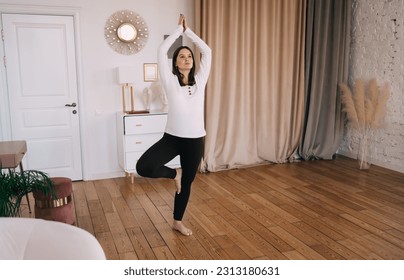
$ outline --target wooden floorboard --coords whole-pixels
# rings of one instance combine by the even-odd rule
[[[359,171],[357,161],[344,157],[338,157],[334,160],[323,160],[282,164],[270,164],[212,173],[198,173],[195,179],[188,208],[183,221],[193,230],[193,235],[187,238],[171,228],[175,188],[174,180],[137,178],[133,185],[128,177],[72,183],[76,225],[94,235],[103,247],[108,259],[142,260],[155,259],[165,260],[182,259],[215,260],[246,259],[335,259],[339,260],[382,259],[404,259],[404,174],[374,166],[365,171]],[[22,208],[22,216],[33,217],[34,213],[29,214],[25,203]]]

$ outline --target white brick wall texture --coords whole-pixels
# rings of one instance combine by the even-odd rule
[[[390,84],[391,90],[390,97],[387,104],[387,112],[383,129],[375,131],[372,143],[371,163],[404,173],[404,0],[353,0],[352,18],[349,83],[352,89],[355,80],[361,77],[365,82],[375,77],[380,85],[386,82]],[[356,132],[346,127],[343,140],[337,153],[356,158],[359,140]]]

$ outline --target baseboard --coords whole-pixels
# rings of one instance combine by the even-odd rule
[[[114,178],[125,177],[125,173],[122,171],[117,171],[117,172],[99,173],[92,174],[88,177],[83,179],[85,181],[98,180],[109,179]]]
[[[404,173],[404,166],[400,166],[388,163],[389,162],[384,162],[377,160],[371,159],[371,164],[374,165],[379,166],[384,168],[402,173]],[[357,155],[353,153],[345,151],[338,151],[337,153],[344,156],[354,159],[358,158],[357,157]]]

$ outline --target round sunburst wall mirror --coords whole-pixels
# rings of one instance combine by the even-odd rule
[[[147,42],[149,33],[147,25],[143,18],[140,15],[133,11],[127,10],[122,10],[114,13],[110,16],[106,23],[105,28],[105,38],[109,46],[115,51],[121,54],[128,55],[136,54],[138,52],[143,49]]]

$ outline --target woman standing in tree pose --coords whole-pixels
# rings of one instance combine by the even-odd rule
[[[170,178],[175,180],[176,190],[174,205],[174,216],[173,229],[178,231],[184,235],[191,235],[192,231],[183,224],[182,219],[188,203],[192,183],[194,179],[203,154],[203,141],[206,134],[204,123],[204,109],[205,89],[211,66],[211,48],[188,27],[185,17],[181,14],[179,19],[178,26],[173,33],[164,40],[158,51],[158,62],[161,80],[168,98],[168,116],[164,136],[143,154],[136,165],[137,173],[141,176],[153,178]],[[181,34],[187,36],[198,48],[202,56],[199,71],[195,70],[193,50],[186,46],[182,46],[175,50],[172,61],[172,69],[170,69],[167,53],[169,49]],[[164,165],[178,155],[180,156],[181,169],[175,170]]]

